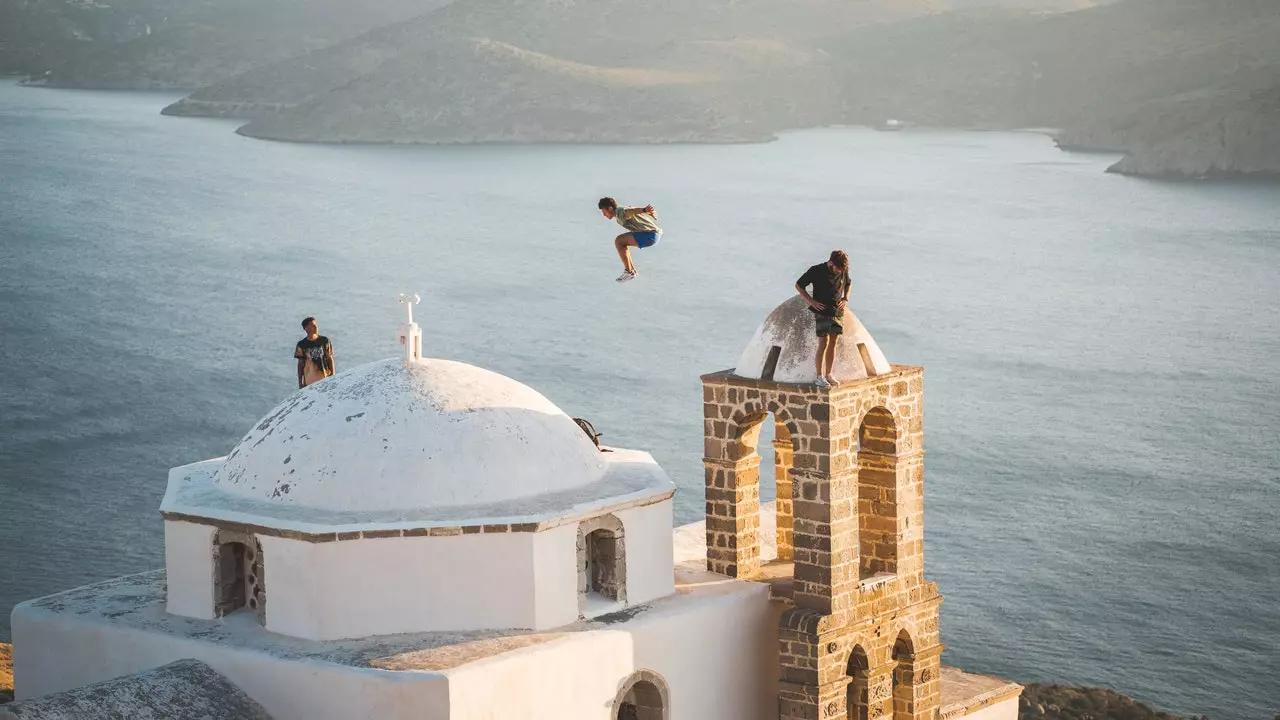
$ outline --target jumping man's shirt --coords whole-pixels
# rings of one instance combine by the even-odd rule
[[[307,386],[334,374],[332,357],[333,353],[330,341],[327,337],[320,335],[314,340],[304,338],[297,343],[295,351],[295,358],[304,360],[303,369],[303,385]]]
[[[643,213],[644,207],[618,207],[615,216],[616,222],[629,231],[639,233],[663,233],[657,223],[656,214]]]
[[[837,317],[837,302],[847,299],[849,287],[849,278],[846,272],[834,271],[824,262],[811,267],[798,279],[797,283],[801,288],[812,286],[810,296],[825,307],[820,312],[810,307],[810,311],[829,317]]]

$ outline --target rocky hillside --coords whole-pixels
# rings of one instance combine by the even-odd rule
[[[768,132],[753,132],[751,121],[708,101],[708,76],[655,69],[601,67],[568,61],[485,38],[435,40],[420,51],[387,61],[377,71],[352,81],[313,102],[257,120],[240,129],[241,134],[270,139],[394,143],[579,142],[713,142],[761,140]]]
[[[423,56],[441,56],[427,45],[465,38],[486,38],[540,55],[602,67],[642,70],[658,67],[706,75],[714,72],[726,85],[709,104],[731,100],[732,85],[748,76],[759,81],[744,99],[764,108],[771,103],[810,105],[818,95],[830,95],[830,85],[813,80],[805,84],[804,61],[827,62],[815,48],[815,39],[832,33],[917,18],[959,6],[984,5],[1027,7],[1060,11],[1093,4],[1094,0],[862,0],[856,4],[835,0],[795,0],[787,4],[763,0],[595,0],[587,13],[581,3],[558,0],[457,0],[446,7],[399,24],[381,28],[339,45],[254,70],[204,89],[165,110],[170,114],[256,117],[319,99],[362,77],[392,88],[403,83],[366,78],[373,74],[401,70],[433,72],[448,66],[423,66]],[[790,82],[777,84],[779,73]]]
[[[1030,684],[1025,686],[1020,701],[1019,720],[1181,720],[1176,717],[1160,711],[1138,702],[1127,696],[1106,689],[1077,686]]]

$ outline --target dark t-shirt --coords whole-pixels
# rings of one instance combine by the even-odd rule
[[[826,263],[820,263],[811,267],[798,279],[797,283],[801,288],[811,286],[810,295],[815,301],[824,305],[824,309],[820,312],[810,307],[810,311],[831,317],[837,316],[837,303],[847,299],[849,280],[847,273],[832,270]]]
[[[307,360],[304,370],[304,383],[308,385],[315,381],[333,374],[332,351],[329,339],[321,334],[314,340],[304,338],[297,343],[295,351],[295,358]]]

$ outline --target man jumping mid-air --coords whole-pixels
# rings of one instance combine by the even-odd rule
[[[604,197],[599,200],[598,207],[605,218],[613,220],[629,231],[617,236],[615,240],[615,247],[624,267],[624,272],[615,280],[620,283],[635,279],[638,273],[632,261],[630,247],[647,248],[659,243],[663,231],[657,224],[657,214],[652,205],[641,207],[619,207],[614,198]]]

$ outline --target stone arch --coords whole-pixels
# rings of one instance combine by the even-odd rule
[[[592,606],[605,607],[626,603],[626,562],[624,525],[615,515],[607,514],[582,521],[578,526],[576,546],[578,574],[578,595],[579,617],[587,617]]]
[[[639,670],[625,679],[619,689],[611,706],[611,720],[671,720],[671,707],[669,686],[661,675],[651,670]]]
[[[775,543],[777,560],[790,562],[793,558],[794,528],[793,484],[791,472],[801,433],[797,424],[786,406],[771,398],[759,401],[749,401],[740,406],[731,417],[731,435],[734,441],[733,456],[738,462],[749,461],[759,457],[759,439],[766,422],[772,417],[774,430],[772,475],[775,489]],[[759,464],[739,471],[746,476],[741,479],[755,488],[758,497],[761,478]]]
[[[862,579],[884,573],[897,573],[899,528],[898,467],[898,425],[893,414],[884,406],[876,406],[865,412],[857,427],[858,484],[857,501],[859,548],[859,569]]]
[[[212,551],[214,572],[213,587],[213,607],[215,616],[222,617],[244,609],[257,614],[260,622],[264,620],[266,603],[265,582],[265,565],[261,544],[257,537],[247,533],[219,528],[214,535]]]
[[[846,714],[848,720],[868,720],[869,714],[869,699],[868,695],[870,666],[867,654],[861,645],[855,645],[850,652],[849,658],[846,665],[846,673],[850,681],[847,687]]]
[[[785,427],[789,439],[798,438],[800,434],[799,427],[786,406],[773,399],[759,401],[748,401],[739,406],[730,417],[729,437],[738,441],[741,451],[754,452],[763,421],[771,414],[779,427]],[[744,455],[738,455],[731,459],[738,459]],[[797,449],[793,439],[793,450]]]
[[[903,629],[899,634],[892,648],[891,659],[894,663],[892,671],[892,720],[913,720],[917,709],[917,694],[918,676],[916,672],[914,644],[907,630]]]

